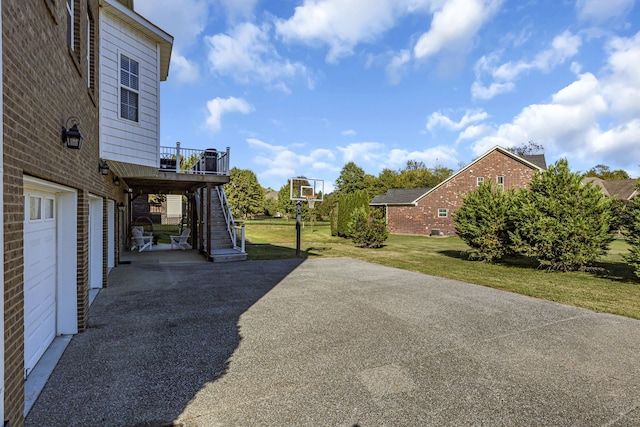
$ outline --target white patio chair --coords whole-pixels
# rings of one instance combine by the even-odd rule
[[[142,231],[137,227],[133,227],[131,231],[131,238],[132,244],[131,251],[138,247],[138,252],[142,252],[144,249],[148,248],[152,251],[153,235],[144,235]]]
[[[183,229],[182,233],[178,236],[170,236],[172,250],[176,246],[181,248],[183,250],[187,249],[191,249],[191,246],[188,241],[190,234],[190,228],[187,227]]]

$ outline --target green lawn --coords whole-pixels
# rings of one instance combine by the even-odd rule
[[[614,241],[608,254],[598,266],[600,270],[592,273],[576,272],[568,273],[539,271],[536,263],[530,260],[514,260],[500,264],[467,261],[464,252],[467,248],[463,241],[455,237],[440,238],[392,235],[381,249],[364,249],[355,247],[349,240],[331,236],[328,222],[313,224],[305,223],[301,236],[301,257],[348,257],[413,271],[449,278],[599,311],[640,319],[640,280],[635,277],[631,268],[623,263],[622,256],[627,250],[627,244],[621,240]],[[277,259],[295,257],[296,235],[294,221],[245,221],[245,228],[249,259]]]

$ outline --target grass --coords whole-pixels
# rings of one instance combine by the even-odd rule
[[[149,227],[149,231],[152,231],[154,236],[157,238],[157,244],[167,244],[171,243],[169,236],[176,235],[180,234],[180,225],[168,225],[154,224],[151,230]]]
[[[640,319],[640,281],[633,273],[632,268],[624,263],[622,256],[628,249],[626,242],[619,239],[613,242],[609,252],[598,265],[602,270],[596,273],[578,272],[563,273],[538,270],[536,261],[519,259],[497,264],[492,264],[467,260],[465,254],[467,247],[463,241],[456,237],[436,238],[429,237],[392,235],[381,249],[364,249],[355,247],[351,241],[332,236],[327,222],[304,226],[301,233],[301,256],[306,258],[319,257],[348,257],[389,266],[467,282],[593,310]],[[295,257],[296,237],[295,222],[282,220],[273,222],[245,221],[245,227],[249,259],[278,259]]]

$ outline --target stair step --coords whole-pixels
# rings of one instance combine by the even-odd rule
[[[210,252],[209,259],[213,262],[223,262],[244,261],[248,258],[246,253],[242,253],[238,251],[232,250],[214,250]]]

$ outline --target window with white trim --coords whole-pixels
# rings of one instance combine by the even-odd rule
[[[484,177],[477,177],[477,186],[479,186],[484,183]]]
[[[42,198],[35,196],[29,196],[29,220],[33,221],[42,220]]]
[[[47,220],[51,220],[55,218],[55,203],[54,199],[50,198],[45,198],[44,201],[44,219]]]
[[[438,211],[438,218],[444,218],[448,217],[448,209],[444,208],[439,208]]]
[[[70,49],[73,50],[75,49],[75,37],[74,33],[75,29],[75,23],[74,4],[75,0],[66,0],[67,25],[67,44]]]
[[[497,176],[496,181],[498,189],[499,188],[503,190],[504,190],[504,176]]]
[[[94,29],[94,25],[93,18],[89,10],[87,4],[87,34],[86,38],[87,42],[86,58],[87,64],[87,86],[90,90],[94,88],[94,83],[93,62],[95,54],[94,51],[94,39],[93,35]]]
[[[121,118],[137,122],[139,121],[139,63],[123,54],[120,54],[120,116]]]

